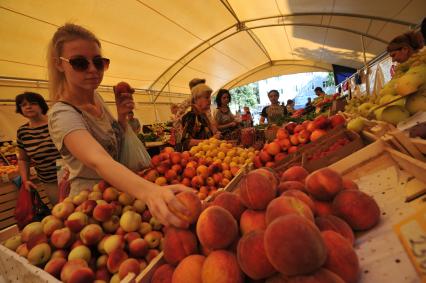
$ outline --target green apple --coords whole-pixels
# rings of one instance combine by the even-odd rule
[[[362,131],[364,127],[364,120],[362,118],[358,117],[348,122],[347,127],[347,129],[354,131],[358,133]]]

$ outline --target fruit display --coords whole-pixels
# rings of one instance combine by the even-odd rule
[[[236,147],[229,143],[212,138],[202,142],[197,145],[192,147],[190,151],[179,152],[175,152],[173,148],[167,147],[158,155],[152,157],[151,162],[151,168],[138,173],[144,178],[159,185],[176,184],[181,184],[198,190],[198,195],[200,199],[204,199],[208,196],[214,194],[218,188],[225,187],[239,171],[242,167],[252,162],[256,153],[253,148],[247,148]]]
[[[302,123],[298,124],[291,122],[287,124],[283,127],[278,129],[275,140],[270,143],[264,145],[263,149],[257,154],[253,161],[256,168],[259,168],[264,166],[269,167],[275,167],[276,163],[284,159],[289,155],[299,150],[301,146],[316,141],[327,134],[328,131],[337,127],[345,124],[345,118],[339,113],[328,118],[324,116],[319,116],[312,121],[305,121]]]
[[[364,96],[353,98],[348,104],[345,111],[365,117],[387,122],[391,124],[396,125],[400,122],[405,120],[412,115],[421,111],[426,111],[426,51],[424,50],[411,56],[409,60],[399,65],[396,70],[395,74],[391,80],[385,84],[379,93],[369,97]]]
[[[312,154],[308,155],[307,158],[309,160],[315,160],[326,157],[332,153],[336,151],[344,146],[349,143],[350,143],[350,140],[346,137],[342,137],[335,141],[335,143],[334,143],[327,148],[317,151]]]
[[[15,155],[17,150],[16,145],[17,147],[17,143],[15,141],[11,142],[13,141],[9,142],[0,142],[0,154],[7,155]]]
[[[380,210],[374,199],[359,190],[353,181],[343,178],[336,172],[325,167],[310,174],[302,167],[295,166],[285,170],[280,177],[271,168],[260,168],[252,171],[243,177],[236,189],[236,193],[224,192],[217,195],[212,202],[208,203],[203,211],[198,210],[198,203],[186,201],[185,205],[188,209],[197,211],[198,218],[189,229],[170,228],[166,230],[164,242],[164,263],[153,272],[151,282],[234,282],[358,282],[360,275],[360,264],[354,248],[355,240],[354,230],[365,231],[375,226],[380,221]]]
[[[103,181],[94,186],[91,192],[85,190],[71,198],[67,198],[53,207],[52,214],[46,217],[40,222],[33,222],[27,225],[20,233],[2,243],[6,247],[24,257],[33,265],[37,266],[64,282],[93,282],[98,279],[104,282],[118,282],[130,272],[138,274],[159,254],[162,248],[163,234],[163,227],[150,213],[144,202],[135,199],[126,193],[120,192]]]

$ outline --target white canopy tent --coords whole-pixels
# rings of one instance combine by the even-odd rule
[[[110,86],[124,80],[139,90],[135,96],[138,103],[137,115],[145,122],[168,119],[168,103],[180,101],[189,94],[188,81],[195,77],[205,78],[214,91],[221,87],[230,88],[273,76],[310,71],[331,71],[331,64],[359,68],[385,50],[387,44],[393,37],[417,26],[425,15],[426,0],[248,0],[32,0],[0,0],[0,97],[3,101],[11,99],[24,90],[35,90],[47,96],[46,83],[46,55],[47,45],[55,30],[66,22],[73,22],[89,28],[101,39],[104,55],[111,59],[111,66],[104,78],[103,85]],[[13,124],[19,123],[13,110],[0,107],[0,125],[14,117]],[[106,87],[102,93],[107,101],[112,99],[110,87]],[[152,106],[155,102],[156,111]]]

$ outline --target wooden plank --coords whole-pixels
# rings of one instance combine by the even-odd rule
[[[18,193],[16,192],[12,192],[14,193],[10,193],[3,195],[0,196],[0,203],[4,203],[12,200],[16,200],[18,195]]]
[[[10,208],[14,208],[16,205],[16,199],[8,202],[2,203],[0,205],[0,211],[4,211],[10,209]]]
[[[17,223],[15,218],[13,217],[2,221],[0,221],[0,229],[3,229],[8,227]]]
[[[141,273],[135,278],[135,282],[138,283],[150,283],[152,276],[156,269],[164,263],[164,253],[163,251],[155,257]]]
[[[389,149],[386,149],[402,168],[423,182],[426,183],[426,163],[416,159],[410,157],[392,149],[387,148]]]
[[[18,234],[19,232],[18,226],[17,225],[13,225],[0,231],[0,242],[1,242],[13,236]]]
[[[14,184],[10,183],[6,183],[2,185],[0,185],[0,195],[3,195],[11,192],[15,192],[19,190],[17,188]]]
[[[398,141],[406,150],[410,156],[412,156],[417,159],[422,161],[426,161],[426,159],[423,155],[418,149],[404,133],[397,129],[390,132],[388,133],[391,135],[395,137]]]
[[[425,140],[418,138],[410,138],[410,140],[413,144],[413,145],[417,147],[417,148],[421,153],[426,154],[426,140]]]
[[[14,217],[14,210],[16,209],[12,208],[5,211],[1,212],[0,213],[0,221],[4,219],[11,218],[9,217]]]

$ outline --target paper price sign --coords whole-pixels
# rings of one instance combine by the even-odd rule
[[[424,209],[395,225],[394,228],[395,231],[402,243],[420,278],[422,282],[426,283],[426,209]]]

